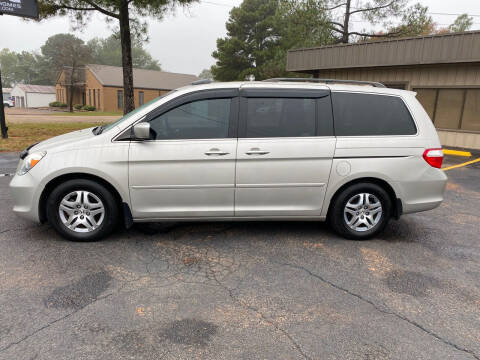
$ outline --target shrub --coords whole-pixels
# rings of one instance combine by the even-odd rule
[[[72,106],[77,110],[81,110],[83,106],[82,104],[76,104]]]
[[[84,105],[82,108],[82,110],[89,111],[94,111],[97,109],[93,106],[89,105]]]
[[[62,102],[56,101],[49,103],[49,106],[52,107],[67,107],[67,104]]]

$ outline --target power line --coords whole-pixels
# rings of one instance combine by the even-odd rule
[[[207,4],[219,6],[221,6],[233,8],[234,6],[234,5],[222,3],[215,2],[202,0],[201,2]]]
[[[452,13],[434,12],[427,12],[428,15],[432,15],[449,16],[459,16],[465,14],[466,14],[471,17],[480,17],[480,14],[457,13]],[[235,5],[210,1],[203,0],[200,2],[208,4],[233,8]],[[354,9],[358,9],[356,8],[351,8]]]
[[[460,13],[444,13],[430,12],[426,14],[433,15],[439,15],[454,16],[458,16],[466,14],[471,17],[480,17],[480,14],[476,14]]]

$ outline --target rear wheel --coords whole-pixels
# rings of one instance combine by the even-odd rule
[[[49,196],[47,200],[47,217],[49,222],[60,235],[70,240],[77,241],[94,241],[105,237],[113,231],[116,225],[119,214],[118,205],[110,191],[102,185],[94,181],[85,179],[79,179],[66,181],[55,188]]]
[[[389,195],[383,188],[376,184],[370,183],[359,183],[350,186],[339,193],[335,198],[329,216],[330,223],[334,230],[340,235],[348,239],[361,240],[372,238],[381,232],[387,224],[391,215],[391,208],[392,204]]]

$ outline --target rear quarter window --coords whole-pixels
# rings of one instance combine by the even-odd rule
[[[416,127],[410,112],[401,98],[396,96],[369,94],[334,92],[332,95],[335,135],[338,136],[368,136],[391,135],[413,135],[417,133]]]

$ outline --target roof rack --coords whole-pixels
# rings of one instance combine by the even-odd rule
[[[198,80],[191,83],[191,85],[196,85],[209,84],[213,82],[213,80],[207,79],[200,79],[202,80]]]
[[[262,81],[269,82],[310,82],[315,83],[336,84],[334,83],[343,84],[366,85],[370,85],[374,87],[384,88],[386,87],[384,84],[377,82],[366,81],[350,80],[324,79],[312,78],[271,78]]]

